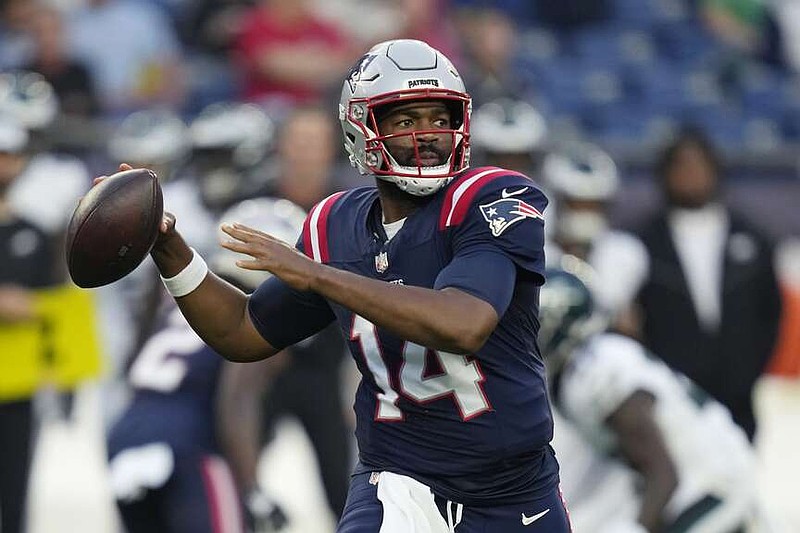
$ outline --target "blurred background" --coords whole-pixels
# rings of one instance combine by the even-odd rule
[[[719,388],[742,378],[745,401],[752,393],[753,423],[743,422],[758,457],[757,487],[768,509],[791,531],[800,531],[800,512],[795,502],[800,486],[800,81],[800,0],[0,0],[0,234],[4,264],[0,269],[0,431],[1,479],[28,479],[30,483],[7,487],[4,505],[22,507],[28,528],[8,532],[56,533],[121,531],[107,458],[107,435],[132,400],[128,367],[152,334],[159,301],[152,266],[146,263],[126,279],[95,291],[79,291],[67,283],[62,242],[72,210],[95,176],[113,173],[120,161],[156,169],[163,184],[166,208],[177,215],[178,227],[196,249],[209,256],[216,253],[217,223],[227,210],[245,200],[269,195],[287,199],[306,211],[332,191],[370,183],[349,166],[341,146],[337,109],[342,81],[355,60],[377,41],[400,37],[426,40],[453,60],[473,97],[473,161],[522,169],[553,193],[555,213],[568,213],[571,200],[599,202],[600,226],[646,239],[647,222],[670,206],[664,195],[665,148],[686,131],[702,134],[714,151],[705,153],[720,187],[712,201],[744,216],[775,280],[782,304],[756,328],[767,336],[752,364],[740,366]],[[351,405],[356,376],[339,345],[324,357],[329,380],[319,385],[336,391],[333,415],[346,430],[344,438],[310,438],[316,427],[296,404],[266,409],[258,482],[285,510],[291,532],[331,532],[342,498],[342,476],[332,464],[353,456]],[[606,303],[623,321],[641,289],[611,262],[620,288]],[[611,183],[593,196],[571,191],[557,169],[565,161],[593,183]],[[290,364],[261,391],[281,391],[310,377]],[[727,373],[725,358],[709,358],[692,378]],[[728,251],[745,263],[753,254],[753,243],[742,237]],[[600,231],[589,222],[571,227],[580,245]],[[631,332],[649,342],[640,317],[660,311],[639,307]],[[699,328],[724,338],[728,329]],[[723,308],[739,305],[717,294]],[[554,236],[562,250],[574,244]],[[703,305],[692,293],[702,323]]]

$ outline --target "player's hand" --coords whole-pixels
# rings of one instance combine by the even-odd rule
[[[103,175],[94,178],[93,181],[92,186],[96,186],[103,181],[109,177],[107,175]],[[126,171],[131,170],[134,168],[130,165],[125,163],[121,163],[118,168],[118,172]]]
[[[260,489],[255,489],[246,497],[245,506],[248,520],[253,533],[276,533],[284,530],[288,522],[286,515],[282,509],[273,499]]]
[[[258,270],[270,272],[295,289],[303,291],[309,290],[319,264],[305,256],[292,246],[270,235],[238,223],[230,225],[226,224],[220,228],[232,239],[222,241],[221,246],[235,252],[249,255],[253,259],[241,259],[235,263],[238,267],[250,270]]]
[[[162,220],[159,230],[159,236],[154,246],[154,249],[162,247],[170,240],[177,236],[176,228],[176,218],[174,214],[165,211]],[[126,163],[121,163],[118,168],[118,172],[133,170],[134,167]],[[95,177],[92,184],[94,187],[109,177],[106,175]]]

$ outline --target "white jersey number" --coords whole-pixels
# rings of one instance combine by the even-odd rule
[[[131,368],[129,375],[131,383],[134,387],[154,390],[165,393],[171,392],[178,388],[188,371],[188,366],[183,356],[196,352],[203,346],[203,342],[188,325],[177,309],[169,318],[170,326],[149,339],[136,359]]]
[[[403,413],[397,405],[400,391],[409,399],[423,404],[451,394],[463,420],[468,420],[490,409],[490,405],[480,384],[484,381],[477,362],[462,355],[432,350],[444,372],[436,376],[424,377],[426,354],[429,349],[407,341],[403,349],[403,363],[398,376],[391,376],[383,358],[382,349],[375,326],[361,316],[355,315],[350,336],[351,340],[359,342],[363,354],[368,368],[381,392],[377,394],[378,399],[377,420],[388,421],[403,420]],[[394,388],[392,382],[397,384]]]

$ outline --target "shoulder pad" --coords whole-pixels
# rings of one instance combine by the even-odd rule
[[[501,177],[514,176],[529,180],[525,175],[498,167],[479,167],[467,171],[453,181],[447,189],[445,198],[443,202],[439,220],[439,229],[443,230],[450,227],[459,225],[464,219],[475,197],[483,188],[487,184]]]

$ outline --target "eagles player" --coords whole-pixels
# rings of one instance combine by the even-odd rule
[[[732,420],[729,412],[684,376],[674,372],[647,352],[639,343],[627,337],[605,331],[606,321],[597,309],[589,288],[591,272],[586,264],[571,256],[564,256],[561,269],[547,270],[548,282],[540,294],[541,348],[547,354],[555,406],[574,426],[597,453],[632,467],[639,479],[638,509],[631,510],[629,498],[621,497],[613,503],[608,485],[584,480],[585,485],[594,486],[596,499],[614,516],[581,525],[588,531],[616,532],[655,531],[683,531],[693,533],[728,533],[742,531],[759,514],[755,486],[755,457],[745,435]],[[576,507],[576,515],[601,517],[597,510],[586,512]],[[624,509],[633,511],[625,517]]]
[[[536,183],[522,174],[495,167],[469,168],[470,97],[450,60],[422,41],[396,40],[377,44],[357,62],[344,83],[338,112],[351,162],[363,175],[375,177],[375,184],[332,195],[313,207],[295,248],[263,232],[238,224],[222,227],[229,237],[222,246],[245,255],[237,264],[244,269],[268,271],[275,275],[249,297],[212,275],[175,229],[174,217],[166,215],[152,255],[167,286],[194,330],[219,353],[234,361],[259,361],[337,321],[363,376],[355,400],[359,459],[338,531],[352,533],[443,531],[502,533],[569,532],[568,516],[558,490],[558,466],[550,444],[553,429],[542,358],[537,347],[537,300],[544,277],[544,210],[548,202]]]

